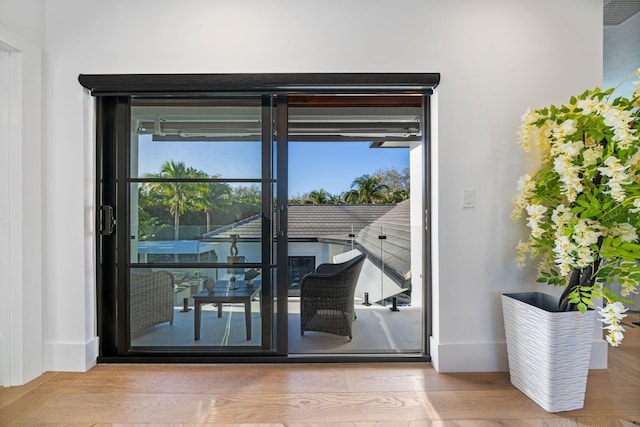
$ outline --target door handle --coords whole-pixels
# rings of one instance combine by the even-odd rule
[[[116,222],[114,215],[114,211],[112,206],[108,205],[102,205],[101,208],[102,217],[101,222],[101,235],[110,235],[114,233]]]
[[[277,235],[281,237],[285,237],[285,232],[284,232],[286,224],[285,223],[285,205],[280,205],[279,210],[278,226]]]

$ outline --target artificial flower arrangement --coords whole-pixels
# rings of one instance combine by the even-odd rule
[[[538,171],[519,177],[517,195],[514,200],[513,220],[517,221],[525,211],[530,230],[528,241],[518,243],[518,266],[523,267],[527,258],[538,259],[538,282],[565,287],[559,303],[559,310],[577,310],[584,312],[601,298],[604,307],[596,307],[607,332],[607,342],[616,347],[624,337],[621,319],[625,317],[627,298],[633,293],[637,293],[640,280],[640,244],[638,234],[640,227],[640,80],[636,80],[632,99],[620,97],[611,100],[614,89],[604,91],[599,88],[571,97],[569,104],[527,111],[522,118],[520,141],[526,152],[534,144],[540,152],[542,163]],[[618,282],[621,290],[619,295],[606,285]],[[640,76],[639,68],[635,75]]]

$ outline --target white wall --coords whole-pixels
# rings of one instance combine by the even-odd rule
[[[435,243],[438,252],[434,298],[434,328],[431,347],[435,367],[441,371],[485,371],[506,369],[500,293],[534,289],[532,270],[518,271],[514,262],[514,246],[524,230],[510,221],[511,201],[516,179],[527,165],[514,141],[519,118],[526,108],[564,100],[570,95],[602,83],[602,0],[503,0],[481,1],[397,0],[393,2],[350,1],[248,0],[162,0],[112,1],[62,0],[46,3],[45,60],[45,194],[46,370],[85,370],[95,361],[95,328],[94,273],[91,226],[93,177],[90,102],[76,80],[79,73],[221,73],[244,72],[441,72],[442,78],[438,93],[438,138],[434,152],[437,169]],[[476,189],[476,208],[463,210],[461,206],[462,189]]]
[[[566,100],[570,94],[601,84],[602,38],[601,29],[602,11],[600,1],[577,2],[573,1],[524,3],[518,2],[473,2],[438,27],[438,47],[427,54],[429,63],[434,59],[435,68],[442,73],[442,83],[438,89],[437,190],[437,227],[438,277],[434,285],[434,329],[431,347],[434,364],[439,371],[464,371],[503,370],[507,366],[499,295],[503,292],[535,289],[532,269],[518,271],[514,262],[514,247],[523,230],[522,226],[514,226],[510,218],[515,179],[526,169],[525,157],[515,142],[520,115],[528,108]],[[462,209],[463,189],[475,189],[476,208]]]
[[[6,2],[2,1],[0,5],[0,237],[0,385],[7,386],[22,384],[40,375],[43,371],[42,239],[42,158],[41,50],[39,45],[30,40],[41,40],[38,31],[29,31],[34,28],[43,28],[43,8],[35,3],[27,1],[10,10],[17,16],[8,15]],[[21,33],[13,31],[23,25],[27,28]]]
[[[44,4],[45,0],[0,0],[0,24],[8,30],[16,34],[34,44],[41,47],[44,43],[44,33],[45,29],[44,20]]]

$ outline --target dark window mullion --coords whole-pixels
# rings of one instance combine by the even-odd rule
[[[278,267],[277,276],[277,324],[277,339],[276,350],[279,355],[288,355],[288,286],[287,281],[288,275],[287,268],[288,246],[288,149],[288,95],[279,95],[277,110],[277,168],[277,205],[278,225],[276,229],[277,235],[277,243],[276,254]]]
[[[272,203],[273,197],[272,182],[272,137],[273,133],[272,124],[272,95],[262,95],[262,128],[261,132],[262,150],[261,176],[262,180],[262,247],[263,285],[261,292],[262,330],[262,350],[273,350],[273,290],[271,265],[273,212]]]
[[[162,183],[164,182],[169,183],[173,182],[194,183],[260,183],[264,181],[258,178],[246,178],[248,179],[240,178],[150,178],[146,178],[129,178],[127,182],[134,183],[156,183],[154,182]],[[272,180],[266,180],[269,181],[274,181]]]
[[[130,188],[118,185],[117,193],[116,224],[118,264],[116,285],[118,306],[117,311],[117,339],[118,353],[124,354],[130,349],[129,286],[129,276],[128,261],[130,257],[129,237],[130,233],[129,215],[130,207]],[[116,106],[116,133],[117,155],[117,182],[126,182],[130,168],[129,146],[130,142],[131,116],[130,97],[120,97]]]

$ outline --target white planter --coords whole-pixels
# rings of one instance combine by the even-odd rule
[[[567,312],[557,312],[558,298],[540,292],[502,294],[503,312],[511,383],[548,412],[559,412],[583,408],[594,330],[594,310],[584,314],[575,311]]]

